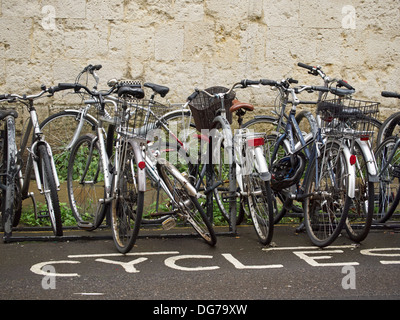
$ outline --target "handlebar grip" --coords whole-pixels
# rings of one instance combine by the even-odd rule
[[[82,85],[81,85],[77,83],[59,83],[57,87],[58,87],[59,90],[56,91],[58,91],[62,90],[73,89],[77,91],[78,90],[82,88]]]
[[[382,91],[381,94],[383,97],[387,97],[398,98],[400,99],[400,94],[399,94],[395,92]]]
[[[314,70],[313,69],[313,66],[311,66],[300,62],[299,61],[298,66],[309,70],[310,71]]]
[[[0,100],[2,100],[7,99],[7,95],[6,94],[2,94],[1,96],[0,94]]]
[[[343,80],[339,80],[338,82],[338,86],[340,87],[344,86],[346,88],[350,90],[355,90],[355,88],[350,85],[347,81]]]
[[[244,88],[251,85],[259,85],[260,83],[260,81],[258,80],[251,80],[245,79],[241,81],[241,84]]]
[[[187,99],[189,101],[191,101],[196,98],[199,93],[198,91],[194,91]]]
[[[100,65],[97,65],[93,66],[93,70],[100,70],[102,67],[102,65],[98,64]]]
[[[311,89],[315,91],[328,92],[331,90],[327,87],[321,86],[313,86]]]
[[[261,79],[260,82],[263,85],[276,86],[277,84],[277,82],[273,80],[263,79]]]

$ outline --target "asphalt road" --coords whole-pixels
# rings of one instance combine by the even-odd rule
[[[0,245],[0,299],[5,300],[31,299],[52,300],[102,299],[133,300],[239,300],[301,299],[400,299],[400,233],[396,230],[373,230],[361,245],[354,244],[344,235],[337,239],[333,245],[322,250],[312,246],[305,233],[295,234],[295,226],[276,226],[272,246],[266,247],[259,244],[252,226],[239,227],[237,236],[219,235],[216,247],[210,247],[197,237],[163,237],[159,231],[143,230],[135,246],[130,253],[124,256],[117,253],[109,230],[99,230],[90,233],[78,230],[65,231],[66,241],[44,240],[40,237],[35,241],[19,241]],[[31,232],[22,234],[15,232],[15,236],[27,235],[39,237],[47,233]],[[191,229],[178,229],[179,233],[188,233]],[[207,309],[193,310],[191,312],[201,312]],[[222,235],[223,229],[216,229]]]

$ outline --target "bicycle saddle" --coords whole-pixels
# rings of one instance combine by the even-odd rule
[[[141,87],[127,86],[121,86],[118,90],[118,95],[119,97],[124,96],[130,97],[131,98],[140,99],[144,98],[144,92],[142,88]]]
[[[164,86],[159,85],[151,83],[144,83],[144,86],[150,88],[155,92],[161,95],[161,97],[165,97],[168,93],[169,92],[169,88]]]
[[[248,111],[252,111],[254,110],[254,106],[248,103],[244,103],[239,101],[240,100],[235,100],[232,102],[232,106],[230,108],[230,112],[232,113],[238,110],[243,108],[244,109]]]
[[[5,118],[10,115],[14,117],[15,118],[19,117],[18,116],[18,113],[14,110],[0,110],[0,121],[4,119]]]

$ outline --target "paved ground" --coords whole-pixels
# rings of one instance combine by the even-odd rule
[[[77,230],[65,231],[66,241],[45,240],[42,236],[50,235],[44,232],[14,233],[17,237],[28,236],[39,237],[33,241],[21,241],[0,245],[0,299],[50,299],[55,300],[88,299],[177,300],[213,300],[328,299],[400,299],[400,233],[396,230],[373,230],[361,245],[354,244],[344,234],[330,246],[322,250],[312,246],[305,233],[295,234],[295,226],[276,226],[272,247],[265,247],[259,244],[252,226],[239,227],[237,236],[220,235],[227,230],[216,228],[219,234],[217,246],[210,247],[197,237],[176,237],[162,236],[160,231],[143,230],[133,250],[125,256],[117,253],[109,230],[98,230],[90,233]],[[192,229],[178,229],[175,233],[188,233]]]

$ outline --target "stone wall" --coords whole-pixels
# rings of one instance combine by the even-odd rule
[[[400,81],[398,76],[400,69],[400,4],[399,0],[218,0],[0,0],[0,92],[37,92],[42,83],[47,85],[73,81],[80,70],[89,63],[104,65],[98,73],[104,88],[109,78],[129,78],[152,82],[169,86],[171,90],[168,96],[171,102],[183,102],[195,87],[226,86],[244,78],[269,78],[277,80],[289,76],[299,79],[302,84],[321,84],[321,80],[308,75],[306,71],[296,66],[298,62],[321,65],[329,75],[346,79],[357,88],[357,97],[382,102],[386,108],[396,108],[398,102],[380,97],[380,90],[400,91]],[[274,95],[268,87],[237,92],[239,97],[259,105],[272,105]],[[59,93],[56,98],[46,101],[50,104],[59,105],[67,101]]]

